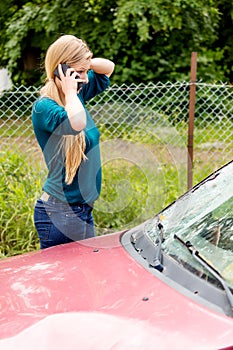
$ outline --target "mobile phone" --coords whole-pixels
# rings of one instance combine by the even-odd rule
[[[66,65],[68,64],[62,63],[61,66],[62,70],[64,75],[66,75],[66,72],[69,67],[70,69],[70,66]],[[58,66],[54,71],[54,75],[60,79],[61,81],[58,69]],[[77,89],[79,90],[84,84],[83,82],[77,82]],[[79,77],[76,77],[76,79],[79,79]]]

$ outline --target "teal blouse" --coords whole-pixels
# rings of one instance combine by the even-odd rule
[[[43,187],[43,190],[49,194],[64,202],[81,204],[88,203],[93,203],[100,195],[102,176],[99,143],[100,133],[93,119],[85,106],[85,102],[89,100],[105,90],[110,84],[109,78],[105,75],[95,73],[92,69],[88,73],[89,82],[83,86],[78,95],[86,111],[87,123],[85,129],[86,146],[85,153],[87,160],[82,161],[74,178],[72,183],[68,186],[65,182],[65,170],[64,155],[61,146],[61,142],[64,135],[74,135],[79,134],[71,126],[66,112],[64,108],[51,99],[46,97],[41,97],[37,99],[33,106],[32,113],[32,121],[35,135],[40,146],[48,169],[48,175]]]

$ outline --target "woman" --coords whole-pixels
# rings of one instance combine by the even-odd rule
[[[37,201],[35,206],[34,217],[35,226],[39,236],[41,249],[64,243],[94,237],[94,223],[92,215],[93,205],[100,193],[101,185],[101,167],[99,145],[99,131],[85,106],[85,102],[105,90],[110,84],[109,78],[114,71],[114,62],[101,58],[93,58],[92,53],[84,41],[71,35],[63,35],[48,48],[45,59],[45,66],[47,77],[45,85],[41,89],[39,98],[34,104],[32,112],[32,120],[35,134],[43,153],[48,170],[48,176],[43,187],[43,194]],[[83,83],[82,88],[79,83]]]

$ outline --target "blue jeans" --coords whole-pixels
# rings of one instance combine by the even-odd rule
[[[37,200],[34,211],[34,222],[40,241],[40,248],[42,249],[57,245],[90,238],[95,236],[94,227],[94,222],[92,214],[92,207],[87,204],[79,205],[69,205],[68,203],[64,203],[51,196],[46,202],[40,199]]]

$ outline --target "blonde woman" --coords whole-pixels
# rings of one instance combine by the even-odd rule
[[[45,59],[45,66],[47,78],[45,83],[40,92],[40,96],[34,104],[32,111],[32,121],[36,137],[43,153],[48,170],[48,175],[43,187],[43,193],[36,203],[34,213],[34,223],[39,236],[41,249],[47,248],[56,245],[89,238],[94,236],[94,223],[92,213],[94,203],[100,194],[101,184],[101,167],[99,145],[99,131],[86,107],[85,102],[102,92],[109,86],[110,82],[109,78],[114,71],[114,63],[108,59],[100,58],[93,58],[92,53],[84,41],[72,35],[63,35],[50,45],[47,51]]]

